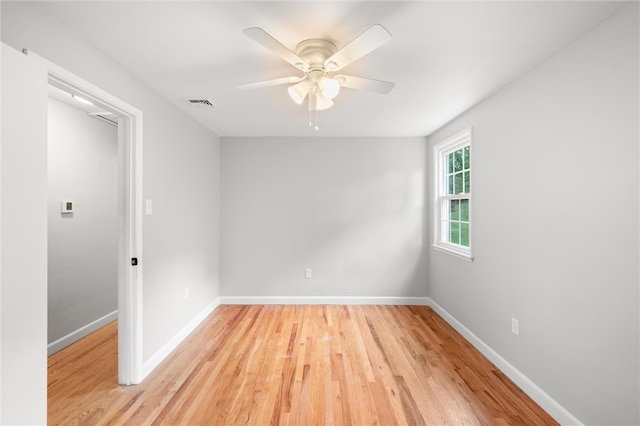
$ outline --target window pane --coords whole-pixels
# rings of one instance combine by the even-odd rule
[[[461,223],[460,226],[460,233],[461,235],[460,240],[460,244],[467,247],[469,246],[469,224],[467,223]]]
[[[460,200],[460,220],[466,222],[470,221],[469,220],[469,201],[470,200],[466,199],[464,200]]]
[[[462,171],[463,164],[462,163],[463,159],[462,148],[461,150],[455,151],[453,154],[455,158],[454,163],[455,168],[454,169],[455,172]]]
[[[466,170],[470,169],[470,147],[468,146],[467,145],[464,149],[464,169]]]
[[[450,222],[450,237],[449,241],[452,243],[456,244],[460,244],[460,224],[456,222],[452,222],[451,224]]]
[[[458,173],[454,175],[455,177],[455,190],[454,194],[458,194],[463,193],[463,173]]]
[[[450,203],[450,210],[449,212],[450,216],[450,220],[455,221],[459,221],[460,219],[460,210],[459,206],[460,202],[459,200],[451,200]]]
[[[446,173],[448,174],[453,173],[454,169],[454,158],[453,154],[448,154],[446,157],[445,162],[447,166],[447,170]]]
[[[447,175],[448,186],[448,190],[447,194],[450,195],[454,194],[454,175],[449,175],[448,177]]]
[[[471,192],[470,183],[470,171],[465,171],[464,174],[464,191],[465,193],[469,193]]]

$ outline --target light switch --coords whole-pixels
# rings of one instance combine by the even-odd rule
[[[146,215],[152,215],[152,201],[151,199],[147,199],[145,202],[145,211]]]

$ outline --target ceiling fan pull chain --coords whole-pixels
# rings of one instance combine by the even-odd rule
[[[309,121],[309,126],[313,128],[317,131],[319,131],[318,120],[318,111],[316,103],[317,101],[316,94],[315,90],[310,93],[308,99]],[[315,121],[313,115],[312,115],[315,110]]]

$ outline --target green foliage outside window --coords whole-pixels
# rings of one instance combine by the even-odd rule
[[[446,176],[447,188],[447,195],[453,195],[466,194],[470,193],[470,177],[471,173],[470,166],[470,147],[466,146],[447,155],[445,162],[447,166]],[[449,200],[449,242],[469,247],[469,199]]]

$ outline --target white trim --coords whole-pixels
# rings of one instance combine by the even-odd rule
[[[563,425],[581,425],[584,424],[539,387],[535,383],[516,368],[450,314],[443,308],[430,298],[428,298],[430,307],[458,332],[501,371],[508,377],[530,397],[558,422]]]
[[[280,296],[257,296],[253,297],[237,296],[224,296],[220,298],[220,304],[271,305],[277,304],[292,305],[296,304],[303,305],[400,305],[428,305],[429,298],[425,297],[341,297],[310,297],[302,296],[298,297]]]
[[[155,353],[143,364],[141,380],[147,377],[179,344],[205,320],[207,316],[211,314],[220,304],[220,298],[217,298],[195,317]]]
[[[473,262],[474,258],[469,254],[462,252],[463,251],[449,249],[443,244],[438,245],[438,244],[433,243],[435,244],[432,244],[432,248],[436,250],[456,257],[469,262]]]
[[[116,310],[99,318],[84,326],[48,344],[47,349],[47,355],[49,356],[74,343],[84,337],[110,323],[116,320],[118,316],[118,310]]]
[[[80,95],[100,107],[116,113],[120,117],[118,129],[119,183],[119,233],[118,268],[118,383],[127,385],[139,383],[142,376],[142,267],[132,267],[130,258],[142,259],[142,182],[142,137],[143,113],[138,109],[70,72],[25,48],[24,53],[47,68],[49,83],[70,93]]]

